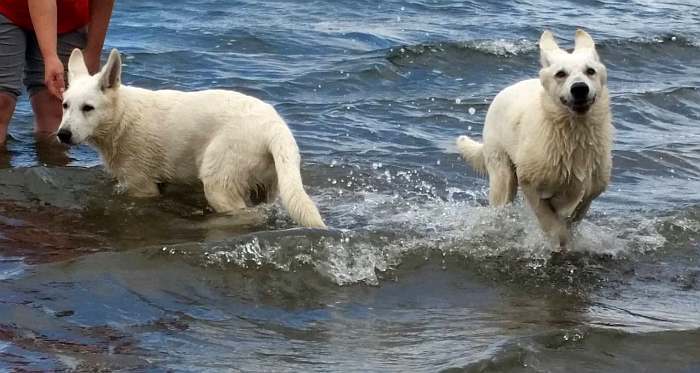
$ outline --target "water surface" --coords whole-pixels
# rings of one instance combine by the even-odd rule
[[[265,224],[252,225],[208,212],[201,191],[170,187],[160,200],[137,201],[117,194],[93,150],[75,147],[66,154],[33,144],[29,106],[23,100],[12,123],[12,137],[0,176],[0,370],[87,370],[396,371],[539,372],[700,371],[700,39],[700,8],[694,1],[513,1],[463,2],[441,1],[172,1],[166,6],[156,1],[118,1],[106,46],[119,48],[125,59],[123,82],[144,87],[191,90],[215,88],[236,89],[272,103],[288,122],[302,148],[304,180],[332,231],[297,229],[280,206],[264,207]],[[480,135],[487,106],[499,90],[517,80],[534,77],[538,69],[537,39],[544,28],[551,28],[568,48],[577,25],[591,32],[609,72],[616,135],[612,184],[577,231],[574,252],[554,257],[523,201],[499,211],[487,207],[485,179],[475,174],[458,157],[452,144],[458,134]]]

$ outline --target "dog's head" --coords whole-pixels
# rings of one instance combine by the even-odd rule
[[[607,72],[605,66],[601,63],[593,40],[589,34],[579,28],[575,35],[575,48],[571,53],[560,49],[550,31],[545,31],[542,35],[539,43],[542,68],[539,75],[541,82],[547,93],[557,105],[564,107],[574,114],[579,115],[586,114],[606,87],[607,83]]]
[[[70,57],[68,65],[68,81],[69,85],[63,96],[63,116],[57,135],[60,142],[67,144],[79,144],[89,139],[102,124],[109,123],[114,116],[116,94],[120,86],[121,78],[121,59],[117,49],[112,49],[108,60],[99,73],[90,76],[85,63],[82,52],[78,49],[74,49]]]

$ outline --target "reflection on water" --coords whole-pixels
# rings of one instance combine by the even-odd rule
[[[0,168],[12,168],[14,155],[19,147],[23,153],[29,151],[35,155],[37,163],[46,166],[66,166],[72,161],[68,154],[69,147],[61,144],[53,138],[39,138],[30,146],[23,144],[19,144],[15,145],[16,140],[8,139],[9,145],[7,143],[0,145]],[[15,164],[22,163],[14,161]]]
[[[58,142],[53,137],[51,138],[38,139],[35,144],[35,148],[38,162],[43,165],[50,166],[66,166],[71,160],[67,153],[68,147]]]
[[[4,143],[5,144],[0,144],[0,169],[5,168],[7,168],[11,167],[11,159],[12,157],[10,152],[8,149],[6,144]]]

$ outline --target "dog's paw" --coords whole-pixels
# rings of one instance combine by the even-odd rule
[[[560,252],[565,253],[568,251],[571,245],[571,234],[569,230],[566,226],[567,225],[563,225],[555,230],[552,236],[554,249]]]

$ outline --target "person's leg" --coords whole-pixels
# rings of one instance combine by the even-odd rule
[[[42,141],[51,140],[58,128],[62,118],[62,109],[60,100],[54,96],[50,94],[48,90],[44,88],[34,93],[30,99],[34,115],[34,130],[37,140]]]
[[[16,102],[16,98],[14,95],[0,91],[0,168],[6,168],[10,167],[11,155],[6,145],[7,131],[9,123],[13,114]]]
[[[4,16],[0,15],[0,144],[4,144],[6,140],[8,127],[10,121],[14,112],[17,98],[21,92],[21,78],[25,63],[25,59],[26,39],[24,31],[15,25]]]
[[[35,133],[38,140],[53,140],[54,135],[60,124],[62,116],[62,109],[60,100],[48,92],[43,82],[44,76],[44,69],[43,60],[35,35],[30,34],[27,50],[27,67],[25,71],[25,84],[29,93],[31,102],[35,117]],[[74,48],[84,48],[86,41],[86,34],[84,29],[59,35],[57,42],[58,54],[65,67],[67,68],[69,56]]]
[[[13,115],[15,109],[16,101],[16,96],[5,92],[0,91],[0,144],[4,144],[6,142],[7,134],[9,123]]]

